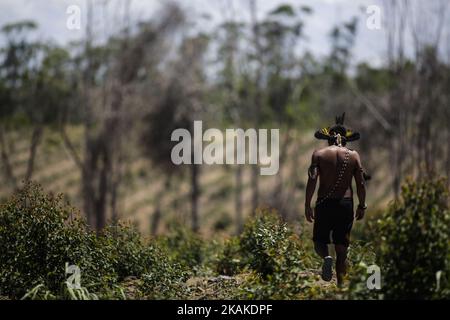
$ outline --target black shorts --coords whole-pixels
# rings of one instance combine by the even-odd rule
[[[350,238],[350,232],[352,228],[354,216],[353,209],[353,200],[350,198],[345,198],[341,199],[327,199],[315,207],[315,215],[313,231],[313,241],[327,244],[331,243],[348,246]]]

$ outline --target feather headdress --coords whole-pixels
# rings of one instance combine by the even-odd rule
[[[317,139],[326,140],[330,141],[335,139],[338,133],[342,140],[346,142],[356,141],[360,138],[360,134],[349,129],[344,126],[345,112],[340,116],[335,117],[335,125],[330,127],[325,127],[315,132],[315,136]]]

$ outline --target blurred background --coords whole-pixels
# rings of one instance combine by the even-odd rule
[[[205,235],[240,233],[244,220],[259,206],[275,207],[284,219],[297,224],[303,220],[303,206],[307,172],[312,151],[327,144],[312,137],[316,129],[333,124],[335,116],[346,112],[346,124],[361,134],[362,140],[350,146],[360,152],[363,164],[372,177],[368,185],[369,213],[374,215],[398,195],[401,184],[409,176],[415,178],[435,174],[448,177],[450,169],[450,18],[450,3],[445,0],[416,1],[310,0],[202,0],[186,1],[103,0],[67,1],[0,0],[0,198],[2,202],[27,181],[37,181],[48,191],[61,194],[85,215],[91,227],[100,231],[110,221],[132,220],[143,234],[163,234],[172,222],[184,224]],[[260,176],[258,166],[214,165],[173,166],[170,157],[172,131],[177,128],[192,130],[193,120],[203,120],[203,128],[280,128],[280,172],[274,176]]]

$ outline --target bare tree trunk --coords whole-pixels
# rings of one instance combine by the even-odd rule
[[[29,154],[27,162],[27,169],[24,178],[25,182],[31,180],[35,165],[35,161],[37,150],[41,140],[43,132],[43,128],[40,124],[33,129],[31,140],[30,143]],[[7,147],[7,144],[3,127],[0,127],[0,141],[1,157],[4,169],[5,177],[9,184],[11,184],[14,189],[18,188],[17,178],[14,174],[11,163],[9,155],[9,151]]]
[[[388,32],[386,33],[387,39],[388,57],[390,73],[393,78],[399,80],[402,74],[402,70],[404,61],[404,35],[406,23],[407,9],[408,5],[405,1],[401,2],[390,0],[385,0],[385,6],[387,18],[386,20],[387,24],[386,28]],[[393,172],[392,188],[396,199],[399,195],[402,176],[402,156],[404,133],[403,113],[402,115],[403,102],[398,88],[393,88],[389,94],[389,106],[394,116],[394,126],[392,127],[393,147],[389,150],[391,163],[394,165]]]
[[[446,162],[447,182],[450,187],[450,144],[447,143],[446,148]],[[450,141],[450,131],[448,127],[447,126],[446,132],[447,130],[447,137],[446,141]]]
[[[98,193],[95,205],[96,211],[96,231],[99,232],[105,227],[106,223],[106,201],[107,197],[109,180],[110,168],[110,160],[108,152],[105,147],[103,151],[102,162],[102,168],[100,174],[98,189]]]
[[[394,123],[396,124],[393,129],[392,142],[392,146],[389,151],[390,153],[391,163],[393,166],[392,173],[393,177],[392,180],[392,191],[393,189],[395,199],[398,199],[400,190],[401,178],[400,172],[401,160],[401,156],[400,152],[401,148],[401,137],[400,112],[401,112],[397,106],[401,105],[401,101],[398,100],[398,96],[396,87],[390,92],[389,99],[390,108],[394,109]],[[393,72],[393,75],[397,76],[397,72]]]
[[[85,154],[83,164],[80,161],[82,173],[82,183],[83,205],[89,228],[93,228],[96,226],[95,205],[94,175],[97,169],[97,146],[92,136],[91,130],[93,126],[92,103],[90,96],[91,85],[93,84],[92,48],[93,34],[93,0],[87,0],[87,13],[86,32],[85,53],[87,66],[83,73],[82,81],[83,81],[82,91],[84,115]]]
[[[252,199],[252,215],[256,214],[255,213],[255,211],[258,207],[259,203],[259,167],[256,165],[252,165],[251,170],[251,179]]]
[[[43,132],[43,128],[40,124],[33,129],[33,130],[30,147],[29,158],[28,157],[27,169],[26,174],[24,180],[27,181],[31,180],[34,169],[34,165],[36,156],[37,148],[41,141],[42,136]]]
[[[17,181],[15,177],[12,169],[11,162],[9,156],[9,150],[7,150],[7,146],[4,129],[3,126],[0,126],[0,139],[1,157],[3,165],[6,180],[12,185],[15,190],[17,187]]]
[[[198,178],[199,180],[199,171],[200,167],[196,164],[192,164],[191,167],[191,213],[192,225],[192,229],[194,232],[198,232],[199,228],[198,209],[198,203],[200,192]]]
[[[155,206],[155,210],[152,216],[151,225],[151,233],[153,236],[156,235],[160,224],[162,214],[161,211],[161,203],[163,202],[164,196],[164,195],[168,193],[171,188],[172,184],[171,178],[170,176],[166,176],[164,186],[158,193],[155,200],[156,202]]]
[[[156,201],[155,208],[155,209],[151,218],[151,235],[154,236],[156,235],[160,224],[161,218],[161,204],[163,196],[164,195],[162,195],[165,190],[164,190],[158,194],[155,200]]]
[[[122,89],[130,79],[126,77],[124,70],[119,64],[118,70],[119,74],[113,78],[109,93],[105,85],[103,89],[103,102],[108,101],[105,97],[111,93],[111,105],[102,105],[104,114],[100,119],[100,124],[94,124],[94,102],[91,97],[94,76],[92,64],[92,47],[93,1],[88,1],[88,6],[86,30],[86,43],[85,47],[87,64],[83,77],[83,92],[85,143],[85,153],[84,160],[81,164],[84,210],[90,227],[94,227],[98,232],[106,226],[108,199],[113,220],[117,220],[117,190],[120,183],[121,147],[120,141],[123,130],[120,113],[123,101],[123,94]],[[124,57],[119,57],[120,63],[128,63]],[[127,47],[123,47],[122,53],[126,56]],[[96,132],[96,128],[101,127],[100,132]]]
[[[400,107],[397,116],[397,122],[398,124],[395,130],[393,145],[395,147],[391,151],[393,154],[393,162],[394,166],[393,173],[393,188],[395,199],[398,199],[400,192],[402,176],[402,164],[403,148],[402,144],[403,136],[403,128],[402,130],[403,125],[401,123],[402,119],[401,112],[402,112]],[[398,101],[399,105],[402,101]]]
[[[100,139],[89,143],[89,150],[86,154],[86,160],[83,167],[83,175],[82,179],[84,210],[87,217],[88,225],[93,228],[98,232],[102,230],[106,224],[106,206],[109,186],[110,162],[109,154],[105,149],[106,147]]]
[[[158,198],[157,200],[158,202],[155,208],[155,211],[153,212],[151,224],[151,235],[154,236],[156,235],[160,224],[161,218],[161,211],[160,206]]]
[[[235,172],[235,202],[236,224],[236,234],[240,234],[242,232],[243,228],[243,222],[242,201],[242,166],[238,165],[237,166]]]
[[[287,192],[287,197],[289,212],[295,212],[294,219],[297,219],[296,215],[298,212],[298,204],[296,200],[296,193],[299,188],[299,183],[300,179],[303,179],[303,175],[298,169],[300,166],[301,158],[300,156],[301,152],[301,148],[295,147],[293,153],[291,157],[292,161],[290,167],[290,172],[293,172],[293,176],[289,177],[292,182],[290,187]],[[302,141],[298,139],[302,138],[296,138],[295,141],[300,145]]]
[[[255,91],[253,94],[254,124],[254,128],[257,129],[260,123],[261,103],[261,96],[262,94],[260,89],[261,81],[261,73],[263,65],[261,55],[262,50],[260,40],[260,29],[257,18],[257,9],[256,0],[250,0],[250,7],[251,21],[253,33],[253,37],[254,45],[256,51],[256,55],[258,64],[255,71]],[[251,173],[252,203],[252,214],[254,214],[256,209],[259,204],[259,167],[253,164]]]
[[[117,207],[118,197],[117,198],[118,192],[118,184],[116,181],[112,183],[112,186],[110,192],[110,201],[111,219],[113,224],[116,224],[118,221],[119,220]]]
[[[118,154],[113,164],[112,163],[110,189],[109,191],[110,195],[110,202],[111,220],[115,223],[119,220],[118,203],[118,196],[119,190],[124,172],[126,169],[125,157],[123,148],[119,147],[117,151]],[[121,132],[123,132],[127,129],[122,129]],[[119,144],[122,145],[121,141],[119,141]],[[120,137],[117,138],[120,139]]]
[[[86,216],[87,224],[92,230],[96,224],[96,221],[94,205],[95,200],[93,187],[91,178],[87,178],[91,175],[86,171],[90,171],[87,168],[83,174],[82,183],[83,206],[83,211]]]
[[[96,225],[95,204],[95,200],[94,173],[98,170],[97,165],[98,157],[97,148],[93,141],[86,137],[87,138],[85,159],[83,164],[82,171],[82,183],[83,205],[85,215],[86,215],[88,226],[94,229]]]
[[[279,158],[279,170],[277,176],[277,183],[275,188],[274,197],[276,201],[277,207],[283,219],[287,221],[288,215],[288,211],[285,210],[285,204],[284,185],[283,168],[287,161],[289,150],[289,146],[291,141],[290,128],[288,127],[282,141],[281,146],[281,150]]]

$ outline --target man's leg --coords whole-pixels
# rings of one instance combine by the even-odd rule
[[[332,270],[333,260],[331,256],[329,256],[328,246],[327,243],[315,241],[314,244],[315,250],[318,255],[323,259],[322,270],[322,272],[321,276],[324,281],[330,281],[332,278]]]
[[[324,281],[331,281],[332,277],[332,272],[333,260],[331,256],[329,256],[328,245],[330,238],[330,230],[331,232],[330,220],[327,215],[327,212],[322,210],[328,209],[322,204],[320,207],[316,209],[313,232],[314,247],[316,252],[323,260],[322,268],[322,272],[321,276]]]
[[[316,241],[314,243],[314,248],[316,252],[321,258],[325,258],[325,257],[329,256],[328,245],[325,243],[320,242]]]
[[[346,260],[347,258],[347,251],[348,247],[344,245],[340,245],[336,244],[335,246],[336,256],[336,264],[337,282],[340,287],[343,283],[343,279],[346,274],[347,264]]]
[[[333,238],[335,246],[336,258],[336,264],[337,282],[338,286],[342,286],[344,278],[346,274],[347,268],[347,255],[350,239],[350,233],[352,228],[353,222],[353,199],[345,198],[340,201],[339,207],[337,211],[338,217],[333,233]]]

